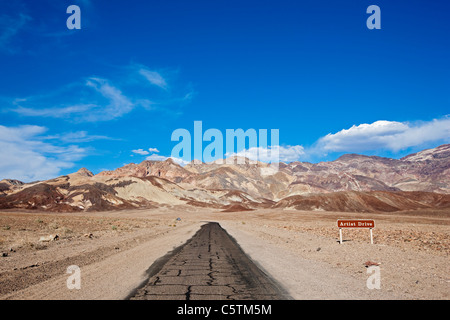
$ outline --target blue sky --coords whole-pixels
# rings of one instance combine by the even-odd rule
[[[27,181],[49,178],[86,167],[95,173],[146,159],[165,159],[177,143],[170,140],[173,130],[184,128],[192,132],[194,121],[202,121],[203,129],[216,128],[225,133],[225,129],[278,129],[282,160],[316,162],[333,160],[346,152],[399,158],[412,152],[450,142],[450,58],[449,1],[360,0],[324,1],[206,1],[40,0],[0,0],[0,148],[0,178],[15,178]],[[66,8],[74,3],[81,8],[81,30],[68,30]],[[369,30],[366,25],[368,5],[377,4],[381,10],[381,30]]]

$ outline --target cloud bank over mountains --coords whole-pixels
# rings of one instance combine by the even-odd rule
[[[337,153],[355,153],[385,150],[396,152],[414,147],[427,146],[450,142],[450,118],[446,116],[442,118],[412,123],[392,121],[377,121],[370,124],[360,124],[319,138],[313,147],[305,147],[301,145],[257,147],[242,150],[235,153],[226,153],[225,157],[237,156],[265,162],[283,162],[304,161],[313,158],[320,159],[321,155]],[[79,131],[53,135],[47,134],[48,128],[43,126],[27,125],[19,126],[0,126],[0,146],[2,150],[0,157],[0,178],[12,178],[27,181],[47,179],[56,176],[64,169],[72,168],[92,151],[88,147],[79,145],[97,140],[114,139],[109,137],[100,135],[92,135],[85,131]],[[186,165],[188,161],[163,155],[156,147],[132,149],[132,154],[136,156],[144,156],[146,160],[163,161],[170,158],[180,165]],[[114,97],[117,93],[113,89],[108,87],[102,88]]]
[[[440,119],[434,119],[431,121],[423,121],[414,123],[390,121],[377,121],[370,124],[365,124],[355,125],[348,129],[344,129],[336,133],[327,135],[319,139],[317,148],[325,152],[359,152],[377,150],[382,149],[396,152],[410,147],[419,146],[430,142],[434,143],[440,141],[446,143],[450,141],[450,118],[446,116]]]

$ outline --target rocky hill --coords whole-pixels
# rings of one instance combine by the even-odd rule
[[[248,159],[234,158],[222,164],[215,162],[209,163],[193,162],[183,167],[169,159],[164,161],[144,161],[138,164],[132,163],[112,171],[106,171],[94,175],[84,167],[75,173],[42,182],[25,183],[15,180],[0,180],[0,209],[11,209],[15,208],[60,211],[108,210],[185,205],[218,208],[228,211],[244,211],[259,208],[272,208],[306,210],[364,212],[411,210],[427,208],[450,209],[450,145],[443,145],[436,148],[426,150],[397,159],[351,154],[344,155],[334,161],[315,163],[301,162],[279,163],[279,171],[269,164],[260,162],[252,163]]]

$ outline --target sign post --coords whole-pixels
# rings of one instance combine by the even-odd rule
[[[370,232],[370,241],[372,245],[373,243],[373,234],[372,230],[375,226],[375,224],[374,220],[342,220],[340,219],[336,221],[339,229],[339,235],[340,243],[341,245],[343,241],[342,238],[342,229],[345,228],[368,228]]]

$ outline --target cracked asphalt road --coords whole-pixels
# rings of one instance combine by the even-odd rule
[[[183,245],[157,261],[148,269],[149,280],[130,295],[129,299],[136,300],[265,300],[290,299],[289,297],[279,285],[259,268],[243,251],[236,242],[218,223],[211,222],[202,226],[194,236]]]

